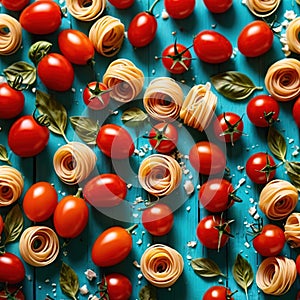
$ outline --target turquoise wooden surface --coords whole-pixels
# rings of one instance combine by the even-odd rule
[[[257,202],[259,193],[262,187],[252,183],[247,177],[244,170],[238,170],[236,166],[244,166],[247,158],[255,152],[267,150],[266,139],[267,130],[252,125],[245,114],[245,109],[249,98],[240,102],[233,102],[219,95],[216,114],[226,111],[233,111],[243,115],[246,136],[242,137],[234,146],[228,145],[226,149],[228,167],[232,176],[232,182],[235,187],[241,178],[245,178],[246,182],[238,189],[237,194],[244,201],[234,205],[228,212],[228,218],[236,219],[231,228],[235,237],[219,252],[205,249],[197,240],[196,227],[199,221],[208,212],[198,207],[197,190],[190,198],[185,195],[183,183],[190,178],[196,186],[204,180],[190,167],[191,173],[183,176],[183,181],[175,195],[174,201],[182,200],[182,204],[175,212],[175,222],[172,231],[165,237],[153,237],[147,233],[140,222],[140,212],[126,219],[111,218],[91,207],[88,226],[80,236],[61,249],[58,259],[47,267],[33,268],[26,264],[26,276],[23,286],[26,299],[41,300],[48,294],[55,299],[67,299],[59,287],[59,272],[62,260],[76,270],[81,286],[86,284],[91,294],[97,290],[96,283],[103,273],[120,272],[130,277],[133,287],[132,299],[138,299],[138,293],[141,287],[147,284],[144,278],[139,278],[140,270],[133,265],[133,261],[139,261],[142,254],[149,244],[158,243],[165,243],[178,250],[183,256],[185,265],[184,272],[175,285],[167,289],[157,289],[157,299],[179,299],[192,300],[201,299],[205,291],[212,285],[219,284],[227,286],[234,290],[239,290],[234,299],[246,299],[243,292],[233,279],[231,269],[236,256],[239,252],[250,262],[255,271],[262,258],[251,248],[244,247],[246,230],[244,222],[252,220],[247,210],[253,206],[252,199]],[[203,29],[214,29],[229,38],[233,46],[237,48],[237,37],[242,27],[256,19],[239,0],[235,0],[231,9],[224,14],[216,15],[209,13],[202,2],[198,0],[193,15],[184,20],[162,19],[163,1],[160,1],[155,9],[158,25],[158,31],[155,39],[148,47],[134,50],[126,38],[121,50],[115,57],[108,59],[96,54],[94,71],[87,66],[82,67],[74,66],[76,74],[72,90],[64,93],[49,92],[67,108],[68,116],[90,115],[82,100],[82,91],[86,84],[95,78],[100,80],[110,62],[117,58],[126,58],[132,60],[144,73],[147,83],[152,77],[171,76],[162,66],[161,61],[155,59],[155,55],[160,56],[163,49],[174,41],[174,32],[179,42],[188,46],[192,44],[193,36]],[[274,62],[284,57],[279,39],[275,37],[272,49],[261,57],[249,59],[238,53],[226,63],[219,65],[209,65],[196,59],[192,61],[192,67],[186,74],[172,77],[190,87],[195,84],[206,83],[210,76],[226,70],[236,70],[246,74],[258,85],[264,87],[264,76],[268,67]],[[100,269],[93,264],[90,255],[93,242],[103,230],[113,225],[120,225],[125,227],[136,222],[140,224],[133,235],[133,248],[128,258],[123,262],[110,268]],[[60,199],[65,195],[75,193],[77,188],[64,185],[57,177],[53,170],[52,157],[58,147],[64,143],[63,138],[52,133],[47,147],[38,157],[22,159],[10,152],[10,158],[14,166],[21,171],[25,179],[24,193],[33,182],[48,181],[55,184]],[[295,139],[292,143],[288,143],[288,159],[296,160],[290,155],[299,143],[299,131],[292,119],[291,110],[293,102],[280,103],[280,121],[275,125],[288,138]],[[190,266],[190,258],[209,257],[217,261],[223,272],[229,275],[225,278],[204,279],[197,276]],[[115,9],[108,3],[105,13],[119,18],[127,29],[130,21],[136,13],[148,8],[152,1],[137,0],[131,8],[126,10]],[[13,56],[1,57],[0,70],[19,60],[28,61],[27,54],[28,47],[39,38],[23,31],[23,47]],[[76,20],[69,14],[63,21],[59,30],[67,28],[77,28],[87,34],[92,22],[84,23]],[[126,201],[133,201],[137,196],[146,197],[145,192],[139,187],[136,174],[132,174],[126,181],[133,184],[126,197]],[[132,103],[118,107],[116,102],[111,101],[109,108],[120,112],[116,115],[108,116],[111,122],[121,124],[121,112],[129,106],[141,106],[141,97]],[[276,14],[280,22],[284,20],[283,14],[287,10],[293,10],[299,15],[299,8],[294,0],[283,0]],[[99,173],[112,172],[112,166],[110,162],[99,150],[94,148],[98,158],[97,165]],[[179,129],[181,153],[187,154],[193,142],[183,127]],[[141,137],[150,128],[146,126],[139,131],[128,129],[135,140],[136,149],[148,142]],[[0,120],[0,143],[7,146],[7,134],[13,120],[8,121]],[[249,299],[278,299],[261,293],[254,282],[249,289]],[[26,104],[22,115],[31,114],[34,108],[34,94],[30,91],[25,91]],[[294,299],[300,284],[298,278],[290,292],[279,299]],[[87,281],[84,272],[89,268],[97,272],[98,278],[92,282]],[[53,51],[58,50],[56,41],[59,31],[43,38],[54,43]],[[298,255],[298,250],[291,250],[287,244],[282,254],[294,258]],[[68,123],[66,134],[69,140],[77,140],[76,134]],[[133,156],[130,161],[135,171],[143,157]],[[7,250],[18,254],[18,242],[7,246]],[[281,165],[277,171],[277,178],[288,179]],[[201,133],[188,129],[195,141],[202,139]],[[0,12],[18,17],[18,13],[13,13],[0,6]],[[196,247],[192,248],[187,246],[188,241],[197,241]],[[47,91],[38,79],[36,87],[43,91]],[[215,139],[209,127],[206,133],[211,140]],[[78,299],[87,299],[87,296],[78,295]],[[1,209],[1,214],[5,214],[8,209]],[[25,226],[29,226],[30,222],[26,218]],[[52,226],[51,220],[45,223]],[[260,93],[267,93],[266,88]],[[18,203],[22,204],[22,196]],[[196,57],[192,48],[191,53]]]

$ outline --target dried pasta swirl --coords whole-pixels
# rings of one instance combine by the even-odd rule
[[[9,15],[5,14],[0,14],[0,55],[10,55],[16,52],[20,47],[22,43],[22,28],[19,22],[14,18]]]
[[[299,39],[300,33],[300,17],[298,17],[296,18],[290,22],[286,30],[286,36],[287,42],[289,49],[290,50],[295,53],[300,54],[300,37]]]
[[[183,119],[184,124],[186,124],[191,127],[192,127],[201,131],[205,130],[209,124],[214,114],[216,108],[217,102],[217,96],[211,92],[210,88],[211,86],[209,82],[205,85],[197,85],[191,88],[183,103],[182,107],[180,111],[180,118]]]
[[[296,264],[295,264],[294,260],[282,256],[278,257],[269,257],[263,260],[259,266],[256,275],[256,283],[259,288],[266,294],[279,296],[284,294],[288,292],[295,281],[297,276]]]
[[[294,213],[292,213],[287,219],[284,228],[285,231],[284,232],[286,240],[292,249],[293,248],[299,248],[300,246],[300,213],[296,212]]]
[[[101,18],[94,23],[90,29],[89,34],[89,38],[94,46],[97,52],[106,57],[111,57],[115,55],[120,51],[125,35],[125,27],[123,23],[118,19],[108,15]]]
[[[286,58],[276,62],[270,66],[265,76],[265,85],[270,95],[278,101],[289,101],[294,99],[300,95],[300,61],[294,58]]]
[[[183,92],[181,88],[174,79],[167,77],[160,77],[152,80],[149,84],[145,92],[143,99],[143,103],[146,110],[150,116],[154,119],[162,121],[171,122],[175,121],[178,118],[182,104],[184,96]]]
[[[81,182],[86,179],[93,170],[95,166],[96,162],[96,156],[94,152],[86,145],[82,143],[78,142],[71,142],[67,144],[60,147],[55,153],[53,157],[53,163],[55,171],[57,175],[61,180],[63,182],[69,185],[73,185]]]
[[[265,17],[269,16],[275,12],[279,6],[281,2],[281,0],[246,0],[246,5],[253,15],[257,16],[258,17]]]
[[[55,232],[50,228],[46,226],[33,226],[27,228],[22,234],[20,238],[19,247],[20,253],[23,259],[29,264],[36,267],[40,267],[48,265],[54,261],[57,257],[59,253],[59,241],[57,236]]]
[[[19,199],[23,191],[24,185],[24,181],[21,173],[16,169],[10,166],[7,166],[4,165],[0,166],[0,207],[5,206],[7,206],[13,203]]]
[[[259,201],[259,207],[264,214],[270,219],[275,220],[281,220],[287,217],[295,208],[298,202],[298,193],[296,187],[289,182],[284,180],[276,179],[269,182],[262,190],[260,194]]]
[[[66,5],[69,12],[73,17],[81,21],[90,21],[94,20],[100,16],[104,11],[106,7],[106,0],[66,0]]]
[[[141,271],[145,278],[153,285],[160,288],[169,287],[175,283],[182,273],[184,266],[184,262],[182,256],[174,249],[168,246],[161,244],[155,244],[146,249],[141,258],[140,263]]]
[[[158,197],[166,196],[176,189],[179,185],[181,181],[182,177],[182,173],[181,168],[179,164],[175,159],[168,155],[160,154],[152,154],[143,160],[139,168],[138,174],[138,178],[140,183],[143,188],[151,194]]]
[[[124,59],[117,59],[112,62],[108,67],[103,77],[103,82],[111,89],[110,96],[117,101],[122,102],[128,102],[132,100],[142,91],[144,82],[144,75],[142,71],[133,64],[130,60]]]

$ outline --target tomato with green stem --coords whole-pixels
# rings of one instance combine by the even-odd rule
[[[0,299],[15,300],[25,300],[25,297],[23,292],[21,288],[23,287],[5,286],[3,290],[0,291]]]
[[[233,292],[228,288],[224,286],[211,286],[204,294],[202,300],[234,300],[233,295],[238,291]]]
[[[115,7],[119,9],[126,9],[130,7],[134,4],[135,0],[108,0],[108,2],[112,4]]]
[[[20,11],[26,7],[29,4],[30,0],[2,0],[1,2],[4,7],[9,10],[14,11]]]
[[[193,12],[196,4],[196,0],[164,0],[164,5],[167,12],[173,19],[184,19],[190,16]]]
[[[101,82],[95,81],[88,83],[83,92],[83,100],[87,107],[93,110],[101,110],[108,106],[108,105],[110,101],[110,93],[109,95],[110,90],[108,89],[107,85]]]
[[[206,7],[210,12],[215,13],[223,13],[230,9],[233,3],[233,0],[221,0],[223,1],[215,0],[203,0],[203,2]]]
[[[0,282],[6,283],[9,284],[15,284],[19,283],[24,280],[25,276],[25,269],[24,265],[22,261],[19,257],[14,254],[9,252],[5,252],[5,253],[0,254]]]

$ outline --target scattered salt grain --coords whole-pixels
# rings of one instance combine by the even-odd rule
[[[284,13],[284,17],[288,20],[290,20],[290,21],[295,19],[297,16],[293,10],[286,10],[285,15]]]
[[[191,208],[189,205],[187,208],[186,206],[186,211],[189,212],[190,212]]]
[[[189,241],[187,244],[187,246],[192,248],[196,247],[197,243],[196,241]]]
[[[194,188],[193,184],[191,180],[187,180],[184,184],[183,186],[187,195],[190,195],[194,192]]]
[[[86,284],[84,285],[83,286],[79,288],[79,291],[81,295],[86,295],[90,292],[89,291]]]
[[[97,274],[92,270],[91,269],[87,269],[84,273],[85,274],[87,279],[90,281],[91,281],[95,278],[97,278]]]
[[[133,264],[136,268],[140,268],[140,267],[139,263],[135,260],[134,262],[133,260]]]
[[[247,242],[245,242],[244,245],[246,248],[250,248],[250,244]]]
[[[38,289],[42,289],[42,288],[39,284]]]
[[[44,279],[46,280],[43,282],[48,283],[50,282],[50,279]]]
[[[242,171],[244,168],[244,166],[242,166],[238,165],[237,168],[238,171]]]
[[[162,19],[165,20],[169,18],[169,14],[167,13],[165,9],[164,8],[161,14]]]
[[[76,92],[76,89],[74,87],[70,90],[74,93]]]
[[[143,276],[140,272],[137,276],[139,280],[142,279]]]
[[[128,182],[127,187],[129,190],[132,186],[132,184],[130,183],[129,184]]]
[[[299,153],[299,151],[298,150],[294,150],[292,153],[292,157],[293,155],[294,157],[298,155]]]
[[[256,220],[260,219],[260,215],[257,213],[252,217]]]
[[[224,281],[220,278],[218,281],[219,284],[220,282],[220,284]]]
[[[190,259],[191,261],[192,257],[191,255],[187,255],[186,257],[189,261]]]
[[[251,216],[254,216],[256,213],[257,212],[256,207],[252,206],[254,207],[250,207],[248,211]]]
[[[142,239],[139,239],[136,243],[137,245],[141,245],[143,243]]]

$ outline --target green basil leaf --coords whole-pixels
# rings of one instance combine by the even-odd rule
[[[282,161],[286,160],[285,159],[287,149],[285,140],[281,133],[272,126],[270,127],[269,127],[267,139],[268,146],[270,150],[276,158]]]
[[[75,300],[79,289],[79,282],[78,277],[74,270],[69,266],[65,263],[63,262],[61,267],[60,274],[59,282],[62,292],[66,295]]]
[[[300,190],[300,162],[290,162],[286,161],[285,164],[285,168],[289,177],[291,181],[297,189],[299,192]]]
[[[142,300],[157,300],[156,291],[154,287],[152,286],[147,285],[143,287],[142,287],[139,292],[139,299]]]
[[[5,245],[16,240],[19,236],[23,230],[24,220],[20,206],[17,204],[15,204],[8,213],[5,218],[5,224],[4,228],[5,238],[4,243]]]
[[[147,120],[148,116],[144,111],[139,108],[135,107],[125,110],[122,114],[121,119],[123,123],[127,126],[131,127],[135,127],[146,120]]]
[[[100,127],[97,121],[87,117],[75,116],[73,116],[69,118],[69,119],[74,130],[80,139],[84,142],[89,145],[95,145],[96,143],[96,138]]]
[[[223,73],[218,74],[211,77],[211,81],[213,85],[219,93],[228,98],[237,101],[242,100],[248,97],[253,92],[256,90],[261,90],[263,87],[258,87],[254,85],[250,78],[244,74],[236,71],[228,71]]]
[[[202,277],[211,277],[222,276],[226,277],[221,271],[219,267],[212,259],[206,258],[196,258],[191,261],[191,265],[196,274]]]
[[[30,46],[29,53],[30,54],[28,54],[31,61],[36,65],[37,65],[42,58],[49,52],[52,46],[52,43],[45,41],[39,41]]]
[[[2,161],[6,162],[11,165],[11,163],[8,157],[8,153],[6,148],[5,146],[0,144],[0,161]]]

